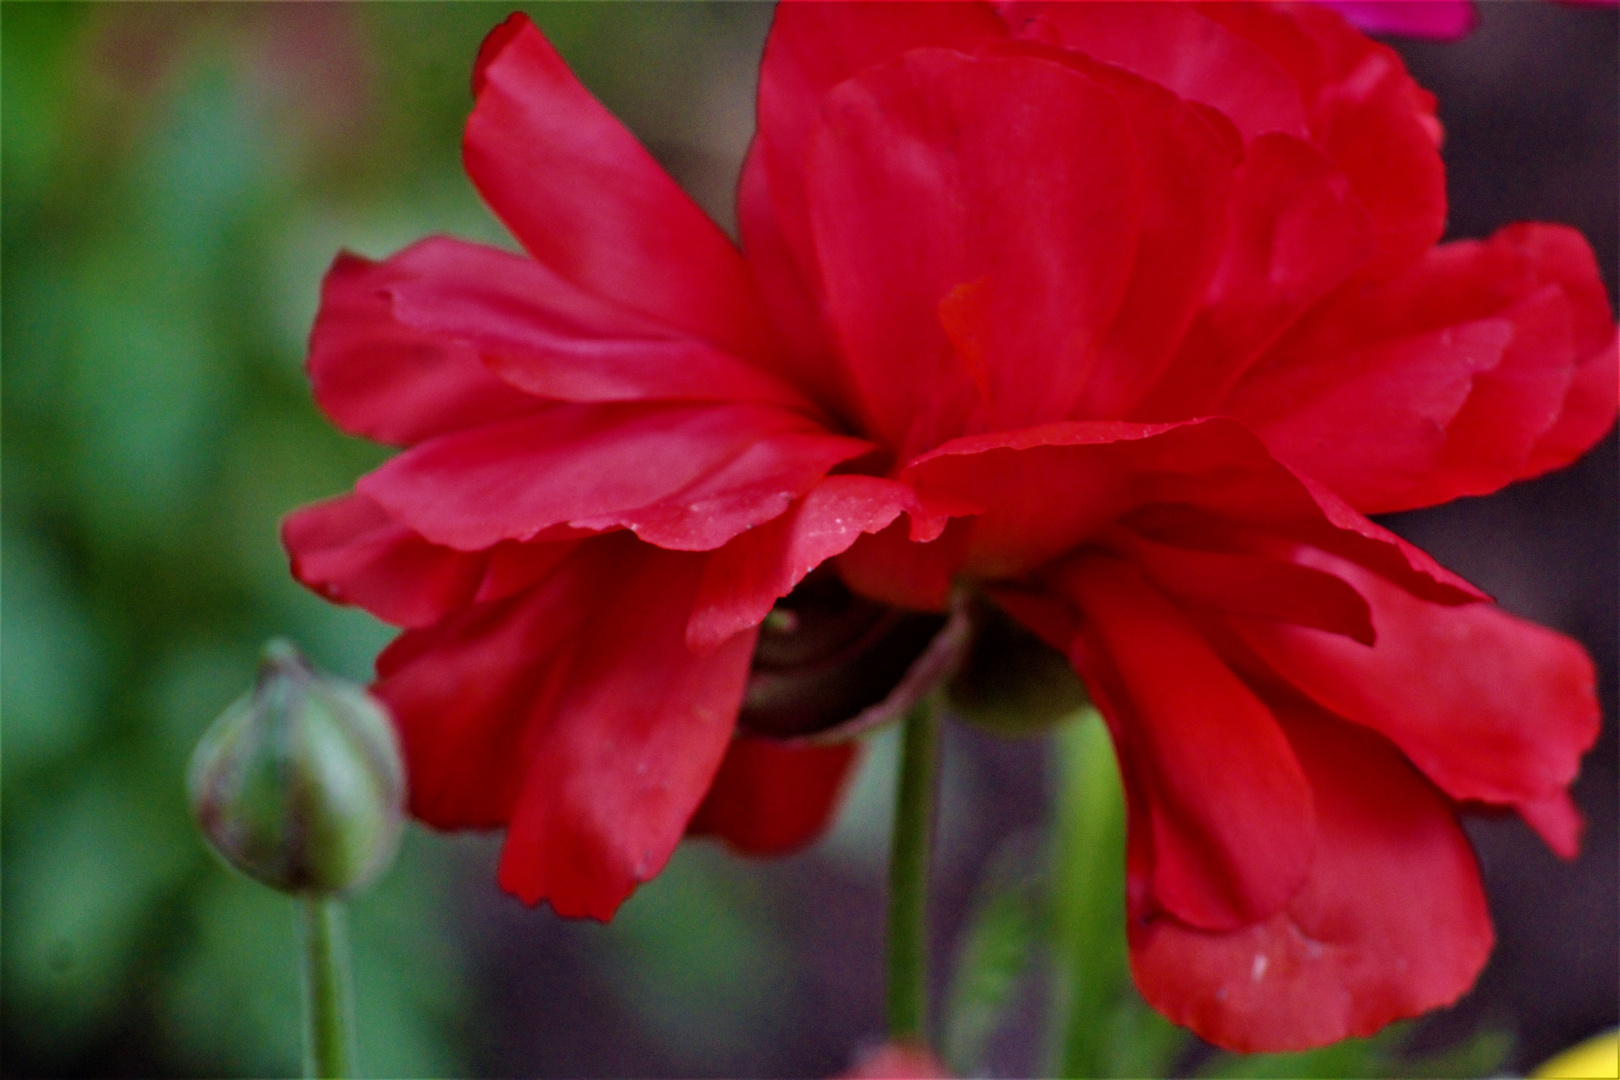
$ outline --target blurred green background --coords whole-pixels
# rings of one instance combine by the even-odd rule
[[[431,231],[509,244],[460,171],[471,57],[510,5],[86,4],[0,4],[3,356],[3,712],[0,897],[4,1075],[283,1075],[299,1065],[294,908],[227,871],[200,846],[183,805],[183,763],[203,727],[249,683],[260,643],[285,633],[329,669],[364,681],[389,628],[306,594],[288,576],[275,528],[289,508],[342,490],[386,452],[338,433],[313,409],[300,366],[322,272],[341,246],[378,258]],[[770,865],[737,862],[708,845],[691,845],[607,927],[564,923],[493,889],[494,838],[409,833],[398,867],[354,907],[361,1058],[368,1075],[831,1075],[880,1030],[881,879],[892,746],[879,739],[834,834],[814,852]],[[1614,290],[1614,13],[1492,5],[1474,42],[1408,50],[1426,81],[1452,81],[1453,228],[1472,236],[1519,215],[1575,220],[1597,238]],[[1028,865],[1039,865],[1054,755],[1039,743],[1005,744],[958,729],[949,739],[935,952],[956,1058],[999,1075],[1042,1071],[1042,917],[1028,898]],[[732,181],[751,130],[753,73],[771,12],[763,5],[555,5],[531,11],[580,74],[716,218],[730,225]],[[1520,610],[1581,635],[1600,657],[1613,758],[1613,439],[1583,471],[1511,501],[1398,523]],[[1514,897],[1555,871],[1587,921],[1551,933],[1603,954],[1575,984],[1614,985],[1614,857],[1545,869],[1510,824],[1477,830],[1511,963],[1528,971],[1565,962],[1513,928]],[[1412,1053],[1430,1053],[1481,1031],[1521,1031],[1517,1051],[1493,1033],[1425,1069],[1466,1074],[1537,1056],[1613,1018],[1613,998],[1581,1008],[1522,983],[1509,966],[1480,1004],[1415,1032]],[[1106,1003],[1127,1039],[1157,1061],[1117,1059],[1102,1069],[1201,1068],[1224,1075],[1364,1075],[1417,1069],[1397,1047],[1411,1032],[1301,1060],[1218,1060],[1145,1021],[1114,982]],[[1549,506],[1558,517],[1555,571],[1521,565],[1547,529]],[[1613,765],[1582,789],[1587,805],[1613,804]],[[1523,134],[1505,136],[1492,118],[1517,101]],[[1525,50],[1554,57],[1554,73],[1525,75]],[[964,976],[946,993],[958,942],[967,942]],[[1612,808],[1591,839],[1613,848]]]

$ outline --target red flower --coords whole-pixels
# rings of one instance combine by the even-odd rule
[[[410,447],[340,498],[298,511],[284,529],[298,579],[334,600],[358,604],[407,630],[379,659],[377,692],[395,709],[410,764],[412,811],[437,827],[507,827],[501,885],[564,914],[603,917],[662,866],[690,821],[757,852],[812,836],[832,804],[851,752],[732,738],[759,626],[777,600],[826,560],[859,596],[916,611],[944,611],[953,587],[988,597],[1070,658],[1110,722],[1129,798],[1129,933],[1136,979],[1152,1004],[1216,1042],[1245,1051],[1322,1044],[1451,1001],[1472,983],[1492,942],[1476,864],[1454,814],[1458,802],[1514,807],[1563,855],[1575,851],[1580,820],[1564,791],[1598,728],[1591,663],[1572,641],[1517,619],[1365,516],[1479,493],[1569,463],[1611,426],[1617,402],[1614,324],[1587,245],[1567,228],[1521,224],[1484,241],[1437,246],[1446,207],[1433,104],[1393,54],[1318,6],[789,4],[778,11],[760,74],[759,128],[740,183],[741,251],[707,220],[520,15],[493,32],[480,54],[464,156],[471,178],[529,256],[430,238],[379,264],[344,254],[327,277],[308,364],[319,403],[345,430]]]

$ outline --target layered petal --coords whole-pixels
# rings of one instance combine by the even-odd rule
[[[558,404],[531,415],[433,439],[406,452],[360,480],[358,489],[428,540],[462,550],[479,550],[505,539],[525,540],[563,523],[587,530],[629,528],[660,546],[689,550],[716,548],[741,531],[775,517],[834,464],[867,452],[869,442],[830,434],[801,414],[751,404]]]
[[[1265,704],[1229,669],[1181,612],[1125,561],[1100,555],[1079,555],[1051,575],[1052,587],[1074,604],[1081,621],[1069,655],[1110,724],[1122,765],[1134,791],[1132,829],[1149,852],[1145,904],[1172,913],[1181,923],[1227,931],[1269,917],[1283,906],[1306,878],[1316,843],[1312,795],[1292,749]]]
[[[1602,434],[1614,420],[1615,394],[1605,392],[1615,376],[1610,312],[1590,249],[1579,235],[1556,225],[1509,226],[1487,242],[1461,242],[1437,248],[1412,270],[1382,285],[1344,290],[1311,315],[1250,370],[1217,407],[1251,424],[1280,457],[1324,483],[1366,513],[1436,504],[1463,495],[1487,493],[1555,463],[1564,463]]]
[[[1067,65],[1026,56],[971,58],[943,49],[919,49],[844,82],[827,95],[806,171],[810,220],[830,316],[850,369],[866,429],[906,457],[966,431],[1018,426],[1065,416],[1076,401],[1126,293],[1143,211],[1139,155],[1117,96]]]
[[[1490,951],[1493,934],[1474,856],[1447,800],[1380,737],[1303,707],[1277,710],[1313,794],[1317,843],[1308,878],[1279,913],[1236,930],[1210,932],[1133,904],[1128,925],[1133,974],[1146,1000],[1172,1020],[1191,1027],[1206,1039],[1237,1052],[1297,1050],[1372,1033],[1387,1023],[1451,1003],[1471,986]]]
[[[520,543],[505,541],[483,551],[465,552],[434,544],[392,519],[379,505],[362,495],[347,495],[317,503],[291,513],[283,522],[282,537],[295,579],[333,602],[360,606],[383,621],[402,627],[420,628],[432,625],[466,604],[499,600],[539,582],[573,549],[569,542]]]
[[[1541,435],[1522,467],[1527,475],[1536,475],[1571,464],[1593,446],[1614,425],[1616,400],[1620,393],[1620,335],[1611,337],[1608,344],[1581,362],[1574,370],[1561,412],[1552,426]]]
[[[349,495],[318,502],[294,512],[282,523],[282,541],[290,556],[293,577],[332,602],[358,605],[382,620],[403,627],[429,627],[474,597],[488,561],[482,553],[467,553],[431,544],[393,519],[378,505],[363,496]]]
[[[1359,34],[1337,15],[1307,4],[1284,9],[1252,4],[1055,3],[1003,5],[1017,33],[1049,40],[1144,76],[1194,102],[1210,106],[1231,120],[1248,142],[1271,132],[1305,139],[1321,150],[1340,172],[1374,224],[1374,249],[1362,272],[1372,276],[1387,274],[1413,261],[1439,238],[1445,219],[1444,174],[1436,148],[1438,130],[1432,97],[1417,87],[1394,51]]]
[[[1264,617],[1342,635],[1371,646],[1375,638],[1368,604],[1355,589],[1334,575],[1269,553],[1201,550],[1154,540],[1128,529],[1111,529],[1103,542],[1125,556],[1161,590],[1184,605],[1190,603],[1223,612]]]
[[[772,349],[760,306],[740,253],[630,134],[576,79],[553,48],[523,14],[514,14],[486,40],[473,75],[477,103],[464,131],[463,155],[468,174],[491,208],[535,258],[559,276],[581,288],[741,357],[769,357]]]
[[[1374,225],[1375,251],[1360,273],[1369,280],[1386,276],[1415,261],[1442,236],[1446,215],[1444,171],[1438,150],[1442,130],[1435,116],[1436,99],[1413,80],[1395,50],[1363,36],[1336,13],[1319,4],[1275,5],[1212,3],[1198,9],[1233,34],[1262,49],[1270,59],[1288,71],[1302,95],[1312,142],[1342,171],[1358,203],[1368,212]]]
[[[419,243],[389,259],[386,292],[397,320],[436,338],[470,345],[493,372],[519,389],[542,398],[582,402],[642,400],[755,401],[808,409],[809,405],[796,391],[757,367],[699,339],[583,289],[539,262],[506,251],[446,238],[432,238]]]
[[[811,240],[806,191],[806,160],[824,96],[840,82],[919,47],[939,47],[970,53],[1005,34],[1003,24],[987,6],[979,4],[914,4],[875,2],[858,4],[784,4],[777,6],[761,63],[756,134],[743,167],[738,206],[739,225],[747,258],[781,336],[797,382],[846,415],[852,412],[847,372],[824,323],[822,278]]]
[[[1328,293],[1352,276],[1372,252],[1373,237],[1370,219],[1351,194],[1343,176],[1321,152],[1302,139],[1275,133],[1253,139],[1234,177],[1221,258],[1198,313],[1151,394],[1133,410],[1137,419],[1175,418],[1216,413],[1227,391],[1268,347]]]
[[[1351,583],[1371,606],[1378,640],[1370,647],[1316,630],[1273,622],[1233,620],[1244,641],[1281,677],[1330,711],[1382,734],[1451,798],[1530,808],[1525,815],[1556,852],[1571,858],[1578,840],[1579,820],[1553,807],[1575,776],[1581,756],[1598,736],[1599,720],[1593,665],[1577,642],[1483,603],[1443,608],[1416,598],[1364,569],[1320,553],[1303,553],[1301,558]]]
[[[386,443],[406,446],[436,435],[529,412],[543,403],[493,375],[469,346],[401,323],[394,315],[386,291],[399,277],[391,262],[378,263],[344,252],[334,262],[322,284],[321,303],[311,335],[307,369],[315,397],[324,412],[343,430]]]
[[[793,851],[815,840],[830,823],[858,755],[859,743],[847,742],[822,746],[792,746],[768,739],[739,736],[732,741],[709,790],[687,828],[690,835],[715,835],[737,852],[749,855],[774,855]]]
[[[888,526],[903,510],[916,510],[916,500],[909,488],[895,482],[862,475],[836,475],[825,478],[784,514],[735,538],[714,553],[707,566],[688,630],[688,641],[697,650],[709,649],[747,627],[758,625],[778,599],[787,595],[808,573],[824,561],[847,550],[863,533],[874,533]]]
[[[1060,398],[1048,401],[1044,416],[1057,418],[1068,404],[1067,418],[1116,418],[1129,415],[1164,370],[1213,284],[1211,280],[1233,238],[1228,235],[1228,204],[1233,195],[1234,173],[1243,155],[1225,120],[1144,79],[1078,54],[1021,41],[989,44],[986,55],[1027,55],[1063,63],[1109,91],[1123,111],[1136,152],[1140,184],[1155,197],[1143,201],[1135,253],[1126,292],[1111,326],[1097,345],[1090,369],[1069,374],[1084,385],[1072,406]],[[1014,347],[1024,353],[1041,346],[1037,340],[1022,340]],[[1052,340],[1046,347],[1062,354],[1066,343]],[[1007,363],[1007,357],[986,357],[989,362]],[[1017,418],[997,417],[998,422],[1017,423]]]
[[[509,825],[500,871],[501,885],[530,904],[546,898],[559,914],[607,919],[634,887],[661,869],[712,782],[732,735],[754,637],[744,632],[702,658],[687,650],[684,634],[705,556],[667,552],[619,534],[585,541],[540,585],[498,603],[469,606],[429,630],[407,632],[379,658],[376,691],[396,715],[411,774],[411,812],[437,827]]]
[[[1049,41],[1142,76],[1187,99],[1213,108],[1233,122],[1246,141],[1271,131],[1305,137],[1308,131],[1306,109],[1300,88],[1287,70],[1260,47],[1217,23],[1191,4],[1061,3],[1008,3],[1000,6],[1017,36]]]
[[[983,579],[1017,578],[1102,533],[1112,522],[1128,517],[1156,538],[1219,537],[1251,532],[1333,551],[1385,575],[1420,596],[1444,603],[1460,603],[1483,595],[1421,552],[1353,511],[1329,491],[1292,472],[1273,458],[1254,434],[1238,421],[1217,418],[1181,424],[1066,423],[955,440],[909,464],[900,475],[925,501],[954,502],[978,511],[961,526],[959,570]]]

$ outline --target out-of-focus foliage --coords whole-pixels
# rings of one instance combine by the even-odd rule
[[[296,505],[341,491],[387,451],[336,432],[313,408],[301,366],[324,268],[341,247],[379,258],[432,231],[510,245],[465,178],[458,156],[471,61],[484,34],[511,9],[493,5],[6,5],[3,10],[3,334],[4,470],[3,543],[3,1036],[7,1074],[109,1073],[288,1074],[299,1063],[295,909],[210,857],[187,818],[183,784],[186,756],[210,720],[249,685],[259,644],[280,633],[299,641],[321,666],[362,681],[390,631],[363,614],[323,603],[291,582],[277,538],[278,519]],[[482,1040],[456,886],[455,847],[414,829],[395,868],[353,911],[361,1066],[374,1076],[445,1075],[469,1070]],[[752,992],[786,968],[760,915],[735,896],[715,851],[684,856],[600,938],[613,992],[660,1040],[691,1043],[687,1022],[701,1012],[710,1049],[770,1021],[771,1003]],[[653,86],[636,48],[686,56],[694,85],[705,79],[708,33],[737,15],[666,7],[635,13],[578,4],[537,9],[534,17],[634,127],[693,145],[668,86]],[[698,196],[723,216],[728,187],[713,184]],[[721,136],[742,145],[747,115]]]
[[[301,372],[302,346],[324,264],[343,243],[377,254],[437,223],[492,234],[456,167],[454,128],[465,105],[464,78],[436,80],[438,98],[406,114],[369,42],[378,30],[343,9],[7,5],[3,13],[4,741],[4,1035],[7,1072],[184,1070],[272,1075],[298,1066],[294,908],[226,870],[201,846],[186,816],[182,779],[189,748],[216,713],[247,686],[258,642],[280,631],[302,640],[325,665],[362,680],[388,631],[363,615],[324,604],[291,584],[276,537],[277,519],[294,504],[339,490],[380,457],[378,449],[338,435],[312,408]],[[362,1061],[378,1076],[454,1072],[462,962],[444,925],[442,852],[416,836],[395,872],[355,910]],[[468,13],[461,31],[434,43],[463,66],[486,20]]]

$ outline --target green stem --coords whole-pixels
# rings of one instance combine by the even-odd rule
[[[1118,771],[1108,733],[1100,716],[1088,705],[1079,721],[1063,729],[1057,740],[1059,774],[1058,821],[1053,888],[1058,981],[1053,1011],[1058,1046],[1055,1077],[1083,1077],[1107,1074],[1108,1022],[1128,978],[1124,947],[1123,872],[1124,807]]]
[[[305,1076],[315,1078],[342,1078],[353,1074],[351,976],[343,906],[341,901],[317,895],[306,895],[301,898],[304,932],[304,1020]]]
[[[887,998],[889,1033],[894,1041],[924,1042],[927,1011],[927,893],[932,842],[938,751],[938,708],[932,696],[918,703],[904,721],[889,875]]]

